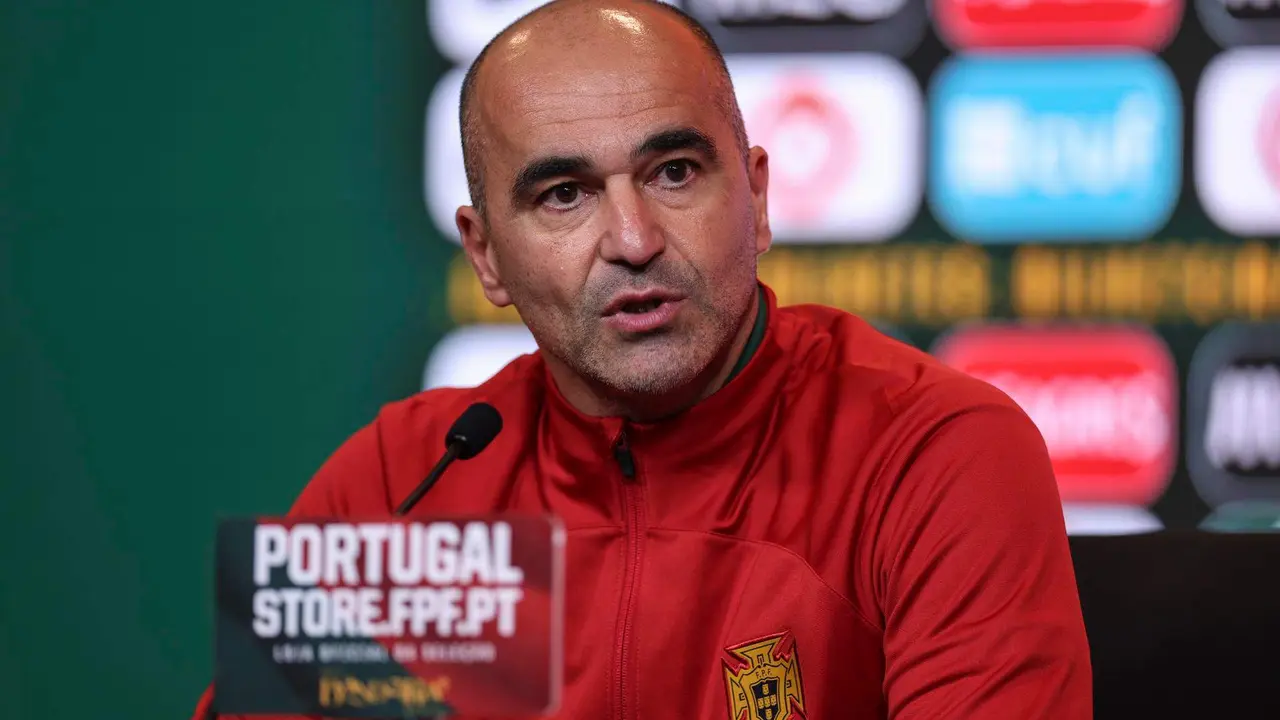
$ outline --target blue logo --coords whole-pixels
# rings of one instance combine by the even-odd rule
[[[956,236],[972,242],[1003,243],[1030,241],[1099,241],[1140,240],[1164,226],[1176,203],[1182,182],[1181,101],[1172,73],[1152,55],[1124,54],[1086,57],[1046,56],[992,56],[952,59],[940,71],[931,90],[931,144],[929,200],[936,218]]]

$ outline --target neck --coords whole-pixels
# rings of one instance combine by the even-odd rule
[[[620,417],[637,422],[651,422],[680,413],[714,393],[727,383],[747,346],[759,313],[763,312],[759,288],[753,288],[749,304],[731,340],[696,379],[684,387],[659,396],[623,394],[581,377],[557,359],[546,353],[544,357],[553,378],[566,400],[584,414],[597,417]]]

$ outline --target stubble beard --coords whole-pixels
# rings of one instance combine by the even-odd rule
[[[579,357],[583,374],[597,383],[622,396],[656,397],[670,394],[693,383],[710,363],[715,347],[714,333],[698,328],[685,326],[633,338],[619,337],[601,328]]]
[[[687,296],[679,323],[675,327],[638,337],[621,337],[604,328],[598,317],[583,318],[571,332],[564,361],[580,376],[619,398],[656,399],[688,391],[701,392],[702,388],[693,386],[707,377],[713,363],[734,337],[738,326],[736,305],[727,307],[710,299],[704,292]]]
[[[742,296],[726,303],[718,293],[718,282],[709,282],[688,269],[667,265],[652,266],[642,273],[647,282],[638,282],[640,274],[586,289],[570,313],[537,328],[522,311],[521,316],[542,347],[577,376],[597,388],[598,393],[623,405],[657,400],[661,406],[668,400],[698,401],[718,368],[711,367],[736,338],[742,320],[756,294],[755,255],[747,248],[743,248],[743,269],[751,275]],[[625,337],[608,328],[599,311],[620,287],[630,284],[638,288],[658,286],[679,290],[686,298],[678,320],[672,327],[640,336]]]
[[[647,273],[657,284],[680,290],[685,294],[685,304],[674,326],[645,336],[623,337],[606,328],[598,313],[602,297],[612,296],[616,286],[607,292],[586,293],[563,345],[567,352],[561,359],[577,374],[623,402],[681,398],[695,403],[704,393],[718,368],[711,366],[735,340],[744,316],[756,294],[755,256],[745,247],[742,259],[744,269],[749,267],[750,281],[742,297],[726,301],[716,288],[720,285],[681,268],[665,265],[654,267]]]

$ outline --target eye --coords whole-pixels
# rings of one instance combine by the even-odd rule
[[[687,185],[692,179],[695,173],[695,164],[689,160],[680,159],[663,163],[657,170],[655,180],[664,187],[674,189]]]
[[[554,210],[563,211],[572,209],[582,202],[584,193],[579,185],[572,183],[566,183],[554,187],[545,192],[540,199],[540,203]]]

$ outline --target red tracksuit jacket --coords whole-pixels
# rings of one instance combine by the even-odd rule
[[[1030,420],[1003,394],[881,334],[855,316],[819,306],[779,307],[767,291],[767,330],[747,364],[724,388],[677,418],[652,425],[584,416],[562,399],[538,354],[522,356],[478,389],[434,389],[388,406],[332,456],[298,498],[292,512],[311,516],[389,513],[417,485],[440,455],[447,428],[469,403],[485,399],[502,413],[505,428],[482,454],[452,468],[413,511],[417,514],[524,510],[552,512],[567,528],[567,627],[562,718],[731,720],[940,719],[1078,720],[1091,717],[1091,674],[1088,648],[1057,489],[1042,438]],[[758,695],[764,677],[774,677],[781,702]]]

